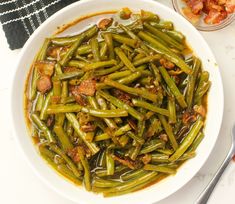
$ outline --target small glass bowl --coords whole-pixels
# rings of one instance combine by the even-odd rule
[[[224,28],[232,23],[235,19],[235,13],[231,14],[229,14],[226,19],[224,19],[221,23],[215,24],[209,25],[211,24],[206,24],[203,19],[204,18],[203,14],[199,21],[198,23],[194,24],[192,23],[198,30],[203,31],[212,31],[219,30],[223,28]],[[172,3],[175,10],[177,12],[187,19],[190,23],[190,21],[184,14],[182,10],[182,8],[186,7],[186,5],[184,1],[180,0],[172,0]]]

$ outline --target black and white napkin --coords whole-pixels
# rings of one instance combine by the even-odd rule
[[[40,24],[57,11],[70,4],[79,0],[0,0],[0,21],[9,45],[10,49],[15,50],[13,49],[21,48],[30,36],[36,29]]]

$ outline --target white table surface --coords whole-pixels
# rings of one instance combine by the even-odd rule
[[[44,203],[69,204],[75,204],[57,194],[41,181],[33,172],[25,160],[23,156],[19,151],[18,147],[12,133],[12,127],[10,117],[10,90],[12,82],[12,78],[15,67],[15,63],[18,57],[20,50],[10,51],[8,47],[2,28],[0,28],[0,117],[0,204],[40,204]],[[228,151],[231,140],[230,137],[230,132],[232,125],[235,121],[235,96],[234,92],[235,86],[235,21],[232,25],[220,31],[201,33],[208,43],[217,59],[223,80],[225,97],[225,105],[223,122],[217,143],[211,155],[206,163],[192,180],[188,184],[171,196],[158,203],[162,204],[188,204],[193,203],[199,194],[209,181],[220,164]],[[235,203],[235,162],[231,162],[208,202],[210,204],[231,203]],[[170,2],[165,0],[158,0],[161,2],[170,6]]]

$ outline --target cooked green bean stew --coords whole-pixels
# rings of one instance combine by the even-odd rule
[[[62,37],[51,37],[46,39],[33,64],[26,87],[26,115],[29,120],[29,126],[40,153],[43,158],[60,173],[76,184],[83,184],[88,191],[102,192],[104,196],[116,196],[136,191],[152,184],[166,176],[175,174],[179,166],[185,161],[195,156],[196,149],[203,138],[203,128],[206,115],[206,98],[210,85],[208,72],[203,70],[200,60],[194,55],[187,45],[183,34],[175,30],[171,22],[162,20],[155,14],[143,10],[139,13],[132,13],[129,8],[124,8],[121,12],[113,14],[113,18],[103,19],[77,35]]]

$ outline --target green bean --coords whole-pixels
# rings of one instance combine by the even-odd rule
[[[144,145],[145,140],[143,138],[139,137],[132,132],[130,130],[129,132],[128,130],[127,135],[138,143],[142,145],[143,143]]]
[[[87,45],[82,45],[79,47],[78,48],[76,52],[76,56],[79,55],[83,55],[88,54],[92,52],[91,46],[89,44]]]
[[[50,103],[51,97],[53,94],[53,93],[51,90],[47,95],[41,109],[40,115],[39,116],[40,120],[45,120],[47,117],[46,110]]]
[[[40,130],[43,132],[46,138],[49,142],[54,142],[56,141],[53,135],[49,129],[43,121],[41,120],[40,119],[37,114],[34,114],[34,112],[31,116],[32,121],[34,122],[39,129]]]
[[[189,109],[190,107],[191,109],[193,102],[193,98],[195,90],[195,86],[197,78],[201,63],[199,59],[195,58],[194,60],[193,69],[193,74],[188,76],[188,83],[186,93],[186,101]]]
[[[137,42],[138,44],[137,40],[128,38],[120,35],[118,34],[112,34],[112,38],[116,41],[120,43],[125,44],[131,47],[136,48],[137,46]]]
[[[146,170],[155,171],[168,174],[175,174],[176,172],[176,170],[168,167],[161,166],[149,164],[147,164],[143,167],[145,171]]]
[[[163,109],[156,106],[152,105],[151,104],[146,102],[142,100],[132,99],[132,102],[134,106],[141,107],[145,109],[150,110],[154,112],[158,113],[162,115],[169,116],[169,111],[167,109]]]
[[[200,104],[201,102],[201,100],[204,94],[206,94],[206,93],[210,87],[211,83],[209,80],[208,82],[209,74],[207,71],[203,71],[201,74],[197,89],[196,90],[195,94],[194,101],[196,104]]]
[[[197,137],[196,137],[193,143],[190,148],[190,151],[195,151],[203,139],[204,138],[204,134],[201,132],[200,131]]]
[[[117,55],[127,68],[131,70],[133,72],[137,71],[136,70],[135,66],[134,66],[122,50],[122,49],[118,47],[117,46],[114,50]]]
[[[129,156],[131,159],[135,161],[140,152],[142,145],[138,144],[137,144],[130,153]]]
[[[55,75],[58,75],[63,73],[62,70],[61,65],[58,63],[56,63],[55,68]]]
[[[129,84],[133,82],[137,79],[141,77],[142,75],[143,74],[139,71],[135,72],[128,76],[120,79],[116,82],[123,84]]]
[[[122,184],[118,186],[110,188],[106,190],[106,189],[103,190],[104,194],[104,196],[109,195],[107,194],[112,193],[120,191],[124,191],[130,189],[131,189],[136,186],[143,183],[148,181],[154,178],[157,174],[157,172],[147,172],[142,175],[138,176],[134,179],[129,181],[122,182]]]
[[[53,131],[54,129],[55,134],[56,132],[57,137],[59,140],[61,144],[63,150],[66,152],[70,149],[74,148],[73,147],[72,143],[70,141],[68,136],[65,132],[62,126],[58,125],[55,125]]]
[[[60,104],[56,105],[50,105],[47,109],[47,113],[50,114],[64,113],[71,112],[79,112],[81,111],[97,117],[104,117],[108,118],[117,117],[124,117],[128,115],[127,111],[122,109],[110,110],[105,110],[93,109],[81,106],[77,104],[69,104],[65,105]]]
[[[95,173],[97,176],[102,177],[107,176],[107,169],[99,169],[101,170],[96,170]],[[115,173],[118,173],[126,169],[128,167],[122,166],[116,166],[115,169]]]
[[[184,161],[192,158],[196,156],[196,153],[192,150],[190,151],[188,151],[184,153],[181,157],[176,160],[178,161]]]
[[[111,33],[104,33],[103,36],[106,43],[108,47],[109,59],[114,59],[114,50],[113,41],[113,37]]]
[[[69,96],[67,97],[63,97],[61,101],[62,104],[67,104],[76,102],[75,98],[73,96]]]
[[[173,133],[171,125],[167,122],[165,117],[161,115],[158,115],[159,119],[160,120],[165,131],[169,139],[174,150],[177,150],[178,146],[178,144]]]
[[[116,130],[113,134],[113,136],[114,136],[116,137],[124,134],[130,130],[131,130],[131,128],[128,124],[126,125],[125,125]],[[95,136],[95,139],[93,140],[98,141],[105,140],[111,138],[111,136],[107,133],[103,133],[103,134]]]
[[[175,40],[182,44],[182,42],[183,44],[185,40],[185,36],[180,32],[173,30],[162,30],[162,31]]]
[[[93,181],[93,186],[98,187],[104,188],[117,186],[120,185],[121,182],[120,181],[110,180],[98,178],[94,178]]]
[[[137,40],[138,43],[141,49],[142,49],[146,52],[149,53],[149,50],[146,46],[136,34],[129,29],[131,28],[128,28],[128,27],[121,24],[119,24],[119,27],[126,32],[126,34],[130,37],[135,40]]]
[[[127,104],[126,104],[115,97],[112,96],[102,91],[98,91],[98,93],[108,101],[110,102],[119,108],[121,108],[125,110],[131,115],[138,120],[143,120],[144,118],[144,116],[133,108]]]
[[[149,92],[148,91],[136,88],[129,87],[121,84],[117,82],[111,80],[107,78],[104,81],[105,84],[116,88],[133,95],[140,96],[147,99],[152,101],[155,102],[156,102],[157,98],[156,95]]]
[[[61,82],[56,80],[57,81],[53,81],[53,96],[60,97],[61,93]]]
[[[77,77],[81,77],[84,73],[83,71],[79,70],[77,71],[69,72],[60,74],[53,77],[52,80],[55,81],[62,80],[66,80]]]
[[[50,158],[47,154],[45,154],[43,150],[42,153],[40,149],[40,154],[43,158],[44,159],[45,159],[48,164],[52,167],[57,170],[57,165],[54,161],[54,160]],[[50,151],[49,149],[48,151]]]
[[[175,152],[171,149],[157,149],[157,152],[162,153],[169,156],[170,155],[171,155]]]
[[[86,71],[97,69],[101,68],[108,67],[115,65],[117,65],[117,61],[112,59],[112,60],[106,61],[102,61],[91,63],[84,66],[86,67],[82,68]]]
[[[85,74],[81,77],[78,79],[79,78],[70,79],[69,82],[70,85],[77,85],[81,84],[81,82],[90,78],[91,77],[91,73],[89,72],[85,72]]]
[[[151,33],[152,32],[145,31],[145,33],[159,42],[159,46],[166,50],[171,50],[171,48],[169,48],[168,44],[158,36]]]
[[[61,96],[61,102],[64,103],[66,97],[67,99],[68,95],[68,81],[62,81],[62,85]]]
[[[98,103],[101,108],[101,110],[107,110],[107,105],[105,100],[97,94],[96,97]],[[104,118],[104,121],[111,130],[116,129],[117,129],[117,126],[115,122],[113,122],[115,121],[109,118]]]
[[[115,117],[117,118],[114,118],[115,123],[117,124],[121,124],[123,122],[121,118],[119,117]],[[116,110],[117,108],[112,104],[108,104],[110,105],[110,109]]]
[[[129,124],[127,124],[121,127],[116,131],[114,132],[114,136],[118,136],[122,135],[126,132],[130,130],[131,130],[131,128]]]
[[[69,179],[73,182],[78,185],[81,185],[82,183],[81,179],[76,177],[72,171],[65,165],[63,164],[61,164],[57,166],[57,170],[63,175]]]
[[[73,43],[79,39],[80,37],[81,39],[81,35],[85,35],[85,40],[87,40],[94,36],[98,31],[98,27],[95,25],[91,27],[80,34],[73,36],[63,37],[59,37],[51,38],[52,43],[58,45],[63,45],[63,46],[72,44]]]
[[[199,118],[194,124],[189,132],[185,137],[185,138],[173,155],[168,159],[171,161],[176,161],[180,156],[184,154],[184,153],[193,142],[196,137],[198,134],[203,125],[203,121]]]
[[[100,109],[99,104],[97,102],[96,98],[93,96],[89,96],[87,97],[89,104],[90,104],[92,108],[96,109]]]
[[[160,132],[162,129],[160,121],[155,117],[153,116],[154,117],[150,118],[150,122],[151,124],[145,134],[145,137],[151,137]]]
[[[68,66],[77,67],[77,68],[81,68],[81,69],[85,67],[88,63],[87,63],[83,61],[74,60],[70,60],[68,63]]]
[[[139,184],[138,182],[137,185],[132,185],[134,186],[125,190],[110,192],[109,192],[106,193],[105,191],[104,196],[107,197],[116,196],[125,194],[133,192],[139,190],[143,189],[143,188],[148,186],[152,184],[153,183],[155,183],[163,177],[161,174],[157,174],[158,173],[157,172],[153,172],[157,175],[151,175],[150,180],[146,179],[142,182]]]
[[[81,176],[81,172],[78,170],[76,166],[72,161],[57,145],[53,144],[49,144],[49,146],[48,144],[49,148],[57,154],[61,156],[66,162],[69,166],[76,177],[80,177]]]
[[[44,97],[43,94],[42,95],[39,91],[38,93],[37,100],[35,108],[35,111],[40,112],[42,108],[43,104]]]
[[[96,62],[100,61],[100,54],[98,40],[96,38],[92,38],[90,41],[90,45],[91,47],[94,60]]]
[[[109,134],[105,133],[98,135],[95,136],[94,141],[100,141],[110,139],[111,137]]]
[[[163,51],[163,53],[160,53],[160,54],[164,54],[168,52],[170,52],[170,50],[166,45],[161,43],[158,39],[155,38],[157,37],[153,37],[153,34],[149,34],[148,32],[144,31],[140,31],[138,34],[139,37],[143,40],[149,43],[158,49]],[[156,52],[159,54],[159,52],[160,51]]]
[[[135,61],[133,63],[134,66],[137,66],[147,63],[157,60],[159,60],[161,57],[161,55],[155,54],[157,55],[153,55],[142,58]]]
[[[32,73],[30,81],[30,82],[29,97],[28,95],[29,99],[30,100],[34,100],[36,98],[37,92],[37,81],[39,78],[40,77],[38,71],[35,67],[35,64],[33,70],[32,68]]]
[[[176,123],[176,107],[175,100],[174,96],[170,96],[169,98],[168,96],[168,105],[167,103],[169,114],[169,123],[172,124]]]
[[[81,148],[83,147],[78,147],[77,150],[78,148],[77,152],[82,164],[84,171],[84,182],[86,190],[90,191],[91,189],[91,180],[90,169],[88,161],[86,157],[85,158],[85,153],[83,149]]]
[[[123,63],[119,63],[119,64],[107,69],[100,70],[96,70],[94,73],[94,75],[99,76],[106,75],[114,72],[117,71],[123,67]]]
[[[66,113],[66,117],[68,120],[72,125],[74,129],[78,135],[83,141],[91,151],[93,153],[91,154],[96,154],[99,150],[99,148],[95,143],[87,141],[86,139],[85,141],[86,136],[86,132],[85,134],[80,128],[80,125],[77,119],[76,120],[76,116],[72,113]]]
[[[151,162],[164,163],[170,162],[169,161],[169,156],[164,154],[154,153],[152,154],[151,155]]]
[[[122,181],[126,181],[134,179],[138,176],[141,176],[147,172],[148,171],[146,171],[142,169],[136,169],[138,170],[133,170],[126,172],[120,176],[120,177]]]
[[[104,151],[101,151],[100,150],[96,163],[97,161],[96,166],[105,168],[106,166],[106,160],[105,155],[106,157],[105,153],[106,155],[106,150],[102,150]]]
[[[114,174],[115,166],[114,160],[111,155],[111,151],[113,150],[109,150],[109,147],[108,150],[106,152],[106,161],[107,175],[112,175]]]
[[[145,154],[156,150],[157,149],[165,147],[165,142],[162,141],[158,139],[154,139],[150,141],[145,143],[145,144],[142,148],[140,152],[140,154]]]
[[[157,23],[155,22],[149,22],[150,25],[158,29],[173,30],[174,28],[173,23],[169,21],[165,21]]]
[[[72,124],[68,121],[67,120],[66,131],[66,132],[70,139],[72,137],[73,133],[73,129]]]
[[[92,61],[88,59],[86,59],[86,58],[79,55],[77,55],[74,57],[78,60],[80,60],[86,63],[90,63]]]
[[[177,41],[170,37],[165,33],[152,26],[145,22],[144,25],[144,27],[148,29],[149,31],[163,40],[168,44],[171,46],[172,46],[180,50],[183,50],[184,49],[184,45],[183,45]]]
[[[80,46],[82,42],[85,38],[85,35],[81,35],[72,45],[68,50],[61,60],[60,59],[60,64],[63,66],[65,66],[67,63],[72,57],[76,51],[79,46]]]
[[[155,22],[159,22],[160,20],[159,16],[154,13],[148,11],[142,10],[141,10],[140,14],[140,18],[145,22],[151,21]]]
[[[125,51],[130,52],[128,53],[132,53],[135,51],[133,49],[125,44],[123,44],[119,47]],[[131,40],[132,40],[132,39],[131,38]]]
[[[108,49],[108,45],[104,42],[105,43],[100,43],[100,59],[103,60],[107,59],[107,56],[106,56]]]
[[[126,71],[115,72],[111,74],[110,73],[107,77],[110,79],[114,79],[113,80],[119,79],[125,77],[130,77],[128,76],[132,74],[133,73],[129,70],[124,70]],[[144,76],[152,75],[151,74],[148,70],[145,70],[143,69],[147,67],[143,65],[142,65],[138,67],[137,68],[137,72],[142,72],[140,73]],[[133,75],[135,73],[134,71]]]
[[[126,135],[122,135],[119,139],[118,141],[121,146],[124,147],[126,146],[129,141],[129,137],[125,134]]]
[[[37,57],[37,60],[40,61],[44,60],[46,58],[47,50],[51,42],[50,39],[46,38]]]
[[[129,76],[132,72],[130,70],[126,70],[124,71],[116,72],[112,73],[107,76],[109,79],[113,79],[114,80]]]
[[[43,155],[49,158],[51,161],[52,162],[56,165],[56,163],[54,162],[56,155],[53,151],[49,150],[45,145],[46,144],[40,144],[38,147],[38,149],[41,155]]]
[[[176,99],[182,108],[186,108],[187,106],[187,104],[184,98],[184,97],[179,90],[174,82],[169,75],[164,67],[159,67],[159,71],[160,71],[162,76],[172,93],[176,98]]]
[[[164,56],[165,58],[170,61],[174,63],[186,73],[191,75],[192,71],[189,67],[181,58],[164,46],[157,41],[153,38],[145,33],[146,32],[140,31],[138,34],[138,36],[148,43],[147,46],[148,47],[159,54],[165,55]]]

